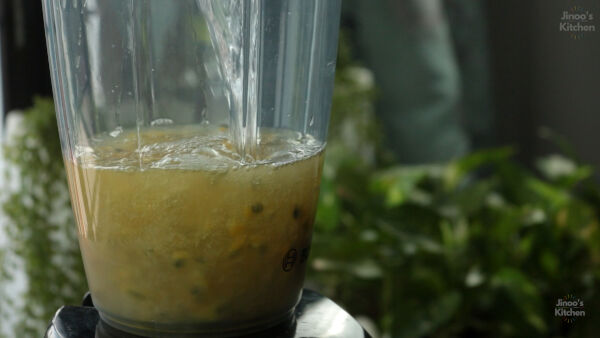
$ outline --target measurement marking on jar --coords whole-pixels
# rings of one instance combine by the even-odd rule
[[[292,270],[296,262],[297,258],[297,251],[295,248],[291,248],[285,255],[282,262],[282,267],[283,271],[288,272]]]
[[[301,264],[307,261],[310,251],[310,246],[301,250],[300,259],[299,263]]]

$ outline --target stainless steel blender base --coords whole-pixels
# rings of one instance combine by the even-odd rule
[[[294,312],[294,319],[267,330],[244,336],[243,338],[271,337],[276,338],[324,337],[331,338],[371,338],[368,334],[352,316],[331,300],[313,291],[304,288],[302,298]],[[52,320],[45,335],[46,338],[137,338],[141,337],[119,331],[109,326],[100,320],[98,313],[94,307],[88,294],[84,299],[83,306],[65,306],[59,309]]]

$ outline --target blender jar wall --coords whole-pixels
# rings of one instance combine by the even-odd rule
[[[325,142],[333,87],[340,5],[340,0],[181,0],[177,1],[143,0],[43,0],[50,62],[63,147],[69,154],[74,145],[91,145],[91,138],[104,134],[118,134],[121,130],[142,127],[200,123],[227,124],[235,131],[233,137],[248,138],[248,142],[255,142],[256,126],[293,129]]]
[[[332,95],[341,0],[42,0],[58,123],[88,281],[102,318],[114,319],[111,324],[145,334],[150,326],[172,332],[187,330],[239,330],[271,324],[289,314],[300,294],[305,268],[290,262],[308,257]],[[202,126],[216,125],[227,131],[242,161],[241,169],[222,175],[219,188],[215,188],[209,170],[150,168],[141,159],[145,144],[152,146],[152,136],[171,128]],[[265,135],[293,135],[303,142],[316,140],[317,146],[284,165],[252,165],[254,152],[260,147],[261,129]],[[95,155],[109,148],[132,155],[131,149],[122,150],[121,135],[134,135],[140,160],[125,168],[97,165]],[[179,284],[165,296],[159,293],[175,284],[164,271],[171,271]],[[245,244],[245,259],[227,257]],[[218,296],[202,300],[207,285],[214,285],[207,293]],[[166,238],[178,238],[181,248],[171,244]],[[197,235],[201,240],[192,244],[189,238]],[[220,246],[214,250],[204,250],[209,245]],[[249,272],[248,282],[239,273]],[[251,280],[265,280],[253,286]],[[200,298],[194,304],[189,295]],[[195,285],[203,278],[206,285]],[[270,297],[275,289],[281,294]],[[279,134],[272,129],[286,129]]]

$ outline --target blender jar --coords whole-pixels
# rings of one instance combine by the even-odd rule
[[[262,329],[289,318],[300,296],[311,239],[332,95],[341,0],[42,0],[53,87],[62,147],[86,274],[94,302],[103,320],[114,327],[133,333],[154,336],[197,334],[226,336]]]

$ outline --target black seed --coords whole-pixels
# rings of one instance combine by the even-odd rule
[[[257,251],[261,254],[265,254],[268,250],[268,246],[265,244],[261,244],[257,246],[256,247]]]
[[[236,249],[229,253],[229,258],[233,258],[237,256],[242,252],[241,248],[237,248],[239,249]]]
[[[142,294],[136,291],[132,290],[129,290],[127,291],[129,295],[138,300],[144,300],[146,297]]]
[[[295,206],[293,212],[293,217],[294,219],[298,219],[299,218],[301,214],[301,210],[299,206]]]
[[[185,260],[183,259],[176,259],[174,262],[174,266],[177,268],[182,268],[184,266],[185,262]]]
[[[252,212],[257,213],[259,213],[263,211],[264,207],[262,203],[257,203],[251,206]]]

